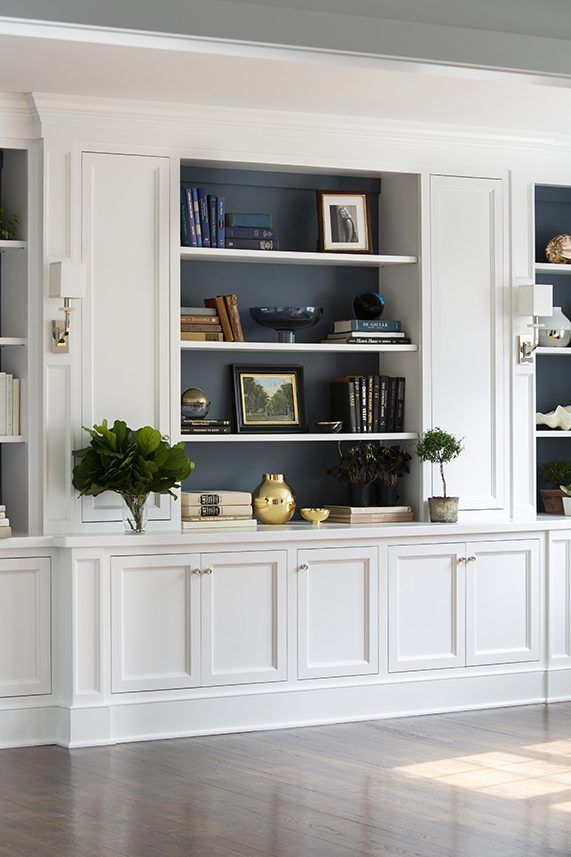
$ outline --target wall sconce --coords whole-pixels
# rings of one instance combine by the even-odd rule
[[[72,299],[82,299],[85,295],[85,264],[66,260],[49,263],[49,298],[63,298],[63,306],[59,308],[64,314],[63,322],[53,320],[51,330],[51,353],[69,353],[69,337],[71,326]]]
[[[533,362],[533,356],[539,344],[539,329],[546,326],[539,323],[539,317],[553,315],[553,285],[537,284],[520,285],[518,289],[518,315],[532,317],[532,322],[529,326],[533,330],[532,334],[522,334],[518,336],[518,358],[520,364],[528,364]]]

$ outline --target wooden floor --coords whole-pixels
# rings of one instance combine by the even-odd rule
[[[0,857],[229,857],[359,857],[514,857],[571,855],[571,703],[258,733],[164,741],[76,751],[52,747],[0,751]]]

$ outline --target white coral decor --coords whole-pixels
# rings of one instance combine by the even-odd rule
[[[545,425],[552,429],[556,429],[559,428],[565,431],[571,430],[571,405],[567,406],[558,405],[554,411],[545,414],[537,412],[536,417],[536,425]]]

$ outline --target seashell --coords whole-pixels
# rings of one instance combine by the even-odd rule
[[[566,234],[556,236],[549,241],[545,249],[545,253],[547,258],[550,263],[559,264],[571,264],[571,235]]]
[[[571,405],[567,406],[558,405],[554,411],[545,414],[537,412],[536,417],[536,425],[545,425],[552,429],[556,429],[559,428],[565,431],[571,430]]]

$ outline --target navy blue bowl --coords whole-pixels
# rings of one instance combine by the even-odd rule
[[[323,314],[323,307],[265,306],[267,307],[251,307],[249,311],[253,320],[262,326],[277,331],[277,342],[295,342],[295,331],[316,325],[320,320]]]

